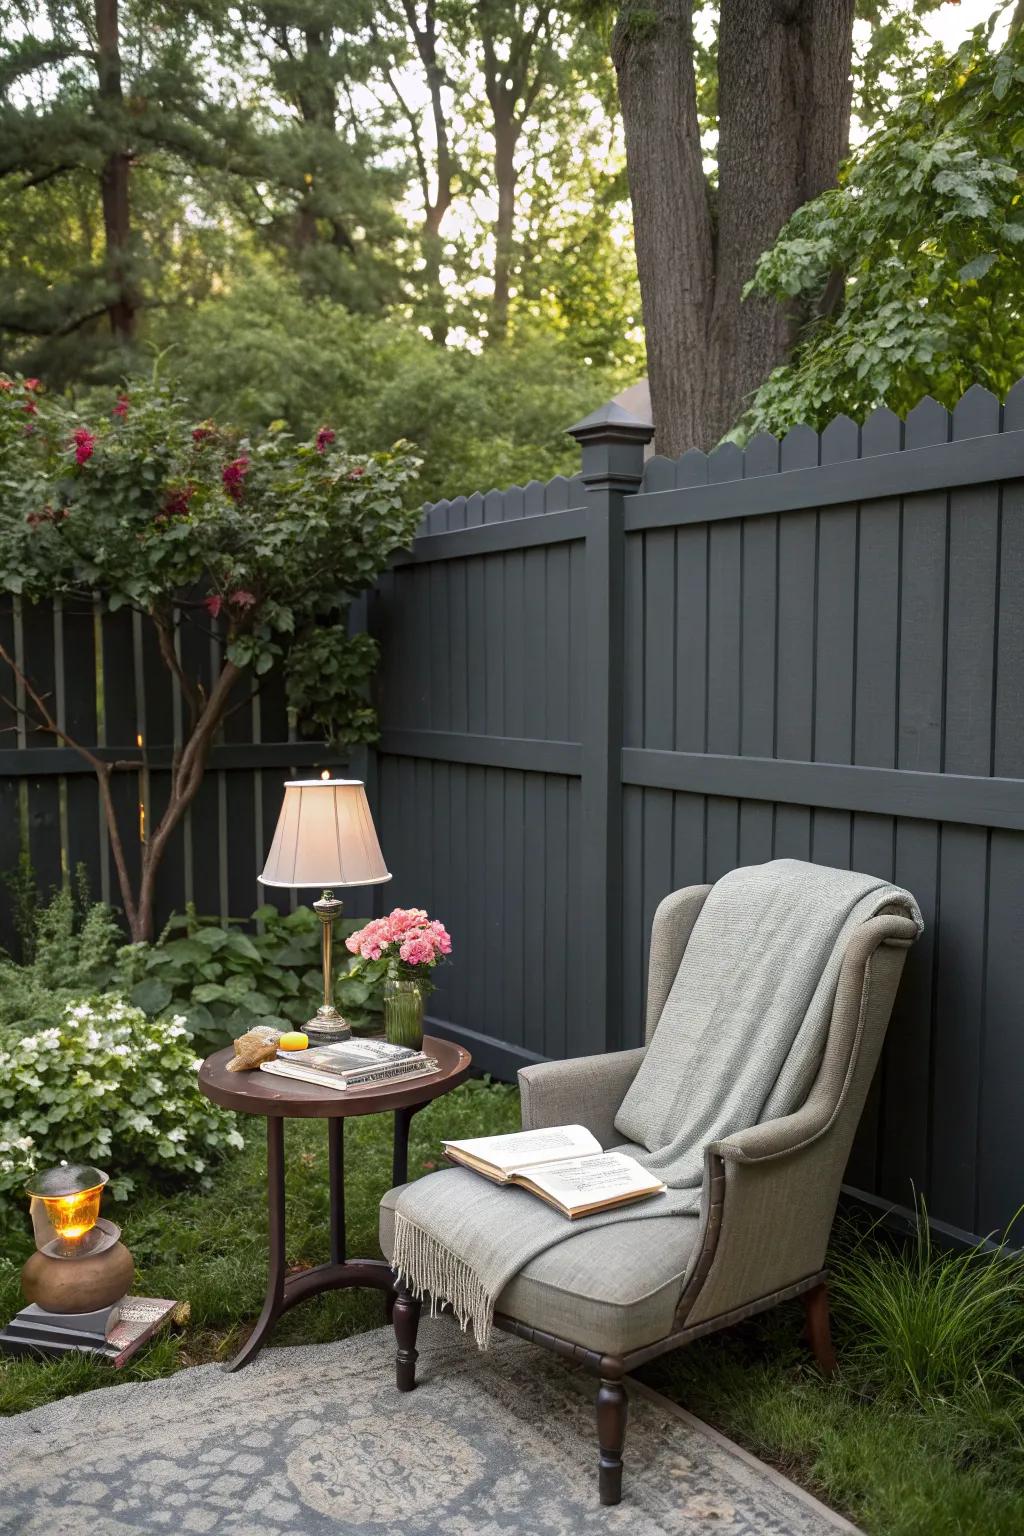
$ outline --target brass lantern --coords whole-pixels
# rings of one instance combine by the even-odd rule
[[[27,1185],[36,1250],[23,1265],[21,1287],[28,1303],[0,1334],[0,1348],[15,1353],[60,1354],[82,1350],[105,1355],[118,1353],[108,1345],[108,1336],[120,1316],[121,1305],[134,1280],[134,1261],[120,1239],[120,1228],[99,1215],[100,1201],[109,1175],[89,1165],[66,1164],[35,1175]]]

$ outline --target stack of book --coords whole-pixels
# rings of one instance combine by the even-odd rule
[[[260,1064],[261,1071],[341,1090],[427,1075],[439,1070],[439,1062],[420,1051],[374,1039],[352,1039],[302,1051],[279,1052],[276,1058]]]

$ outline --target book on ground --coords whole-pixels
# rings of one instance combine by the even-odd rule
[[[121,1303],[117,1320],[107,1335],[105,1353],[115,1368],[121,1368],[167,1321],[177,1309],[178,1302],[164,1298],[153,1298],[128,1295]]]
[[[591,1132],[576,1124],[442,1143],[447,1158],[499,1184],[513,1184],[535,1194],[572,1219],[665,1192],[666,1186],[627,1155],[614,1151],[605,1152]]]
[[[261,1071],[339,1089],[367,1086],[396,1079],[426,1075],[438,1070],[437,1062],[420,1051],[379,1040],[354,1039],[295,1052],[279,1052],[276,1058],[261,1064]]]

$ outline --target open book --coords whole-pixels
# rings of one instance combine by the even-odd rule
[[[443,1143],[446,1158],[500,1184],[516,1184],[541,1198],[572,1219],[665,1192],[666,1186],[627,1155],[614,1151],[604,1152],[594,1135],[577,1124]]]

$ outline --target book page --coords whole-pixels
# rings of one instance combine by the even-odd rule
[[[571,1210],[646,1192],[655,1193],[664,1190],[662,1182],[629,1157],[613,1151],[596,1157],[574,1158],[529,1169],[529,1182]]]
[[[488,1164],[505,1175],[542,1164],[601,1153],[601,1145],[590,1131],[579,1125],[567,1125],[494,1136],[442,1142],[446,1150],[465,1154],[467,1158]]]

